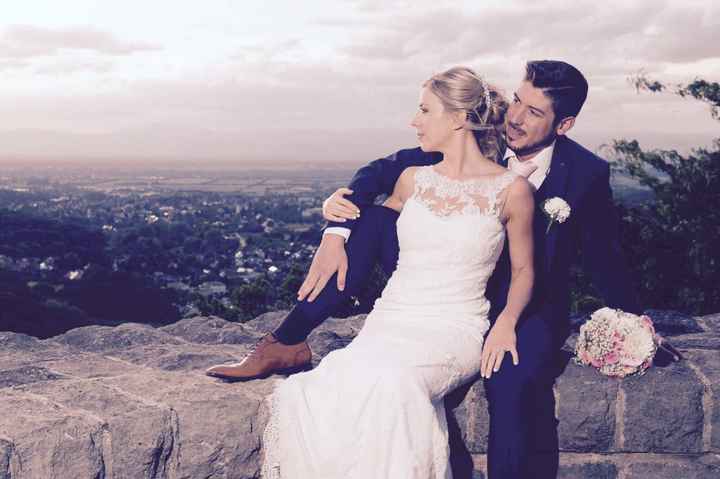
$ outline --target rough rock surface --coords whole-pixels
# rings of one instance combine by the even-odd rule
[[[261,433],[267,418],[263,399],[271,392],[273,379],[229,384],[204,376],[204,369],[213,364],[238,360],[256,340],[279,323],[285,313],[269,313],[243,325],[216,318],[197,317],[159,328],[129,322],[115,327],[89,325],[46,340],[0,331],[0,479],[200,478],[204,479],[257,478],[261,453]],[[566,354],[553,390],[558,427],[558,448],[538,443],[533,458],[552,464],[559,457],[558,478],[720,478],[720,315],[696,318],[656,312],[666,336],[685,354],[685,361],[651,369],[645,376],[620,380],[605,378],[592,369],[576,366]],[[481,380],[451,394],[445,403],[452,412],[451,431],[457,478],[484,478],[488,427],[487,403]],[[348,344],[363,324],[363,316],[328,320],[310,339],[316,363],[330,351]]]

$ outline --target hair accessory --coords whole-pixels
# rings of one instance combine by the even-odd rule
[[[490,88],[487,82],[484,82],[481,78],[481,82],[483,87],[483,94],[484,102],[486,106],[485,113],[483,117],[483,124],[487,123],[488,118],[492,107],[493,107],[493,101],[490,92]]]
[[[489,84],[483,80],[483,78],[476,74],[474,75],[480,83],[483,91],[483,101],[486,106],[485,111],[483,116],[480,116],[478,109],[481,103],[478,103],[472,110],[475,114],[480,121],[481,119],[482,125],[486,125],[492,108],[494,106],[494,102],[491,97],[490,88]]]

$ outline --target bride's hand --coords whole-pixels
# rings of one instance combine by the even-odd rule
[[[347,188],[340,188],[324,201],[322,210],[324,219],[334,222],[344,222],[348,219],[357,219],[360,214],[358,207],[350,201],[344,198],[345,195],[351,194],[354,192]]]
[[[516,346],[516,335],[514,325],[509,322],[503,320],[499,317],[490,331],[487,337],[482,351],[480,372],[482,377],[486,378],[490,378],[493,372],[498,372],[506,352],[509,352],[512,356],[514,365],[519,365],[519,358]]]

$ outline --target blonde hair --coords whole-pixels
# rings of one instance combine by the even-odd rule
[[[489,159],[499,161],[506,147],[505,138],[505,117],[508,107],[508,103],[501,91],[484,80],[470,68],[458,66],[432,76],[423,85],[431,90],[440,100],[446,110],[451,111],[463,111],[466,115],[465,127],[473,132],[481,152]]]

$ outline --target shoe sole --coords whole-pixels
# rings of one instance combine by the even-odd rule
[[[296,373],[308,371],[312,369],[312,364],[309,363],[304,365],[290,368],[279,369],[259,375],[246,377],[241,377],[227,376],[216,374],[208,374],[208,376],[220,379],[227,383],[244,382],[259,379],[265,379],[275,374],[288,376]]]

